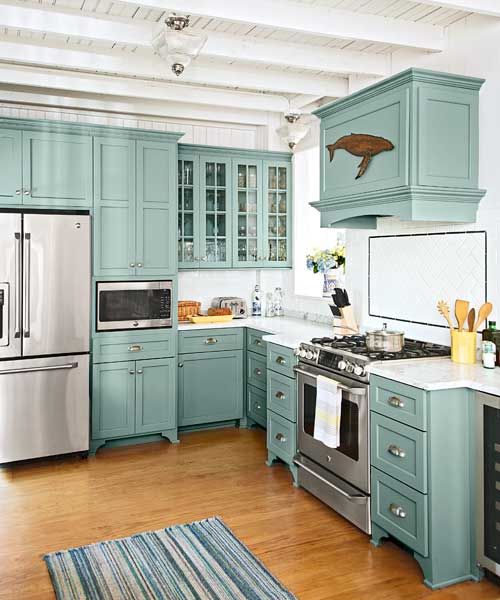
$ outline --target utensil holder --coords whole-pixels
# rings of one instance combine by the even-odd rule
[[[451,359],[453,362],[465,364],[476,364],[477,344],[477,336],[476,332],[462,331],[457,331],[455,330],[451,332]]]

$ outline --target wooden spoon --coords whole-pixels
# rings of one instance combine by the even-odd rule
[[[437,309],[440,314],[444,317],[448,324],[451,331],[455,330],[454,329],[453,324],[451,320],[449,309],[449,306],[447,302],[440,300],[442,301],[438,301],[437,305]]]
[[[473,308],[471,308],[468,314],[468,328],[469,332],[470,332],[474,331],[475,317],[475,309]]]
[[[492,311],[493,307],[492,303],[486,302],[479,308],[477,319],[474,326],[474,331],[478,332],[477,331],[484,321],[488,318]]]
[[[458,331],[463,331],[463,327],[468,315],[469,307],[469,302],[458,298],[455,302],[455,315],[457,320],[458,326]]]

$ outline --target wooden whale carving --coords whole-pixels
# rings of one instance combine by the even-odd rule
[[[330,162],[332,161],[336,150],[342,149],[355,156],[363,157],[361,162],[358,166],[359,170],[356,179],[360,178],[366,171],[373,156],[385,151],[390,151],[394,149],[394,145],[388,140],[382,137],[365,134],[358,134],[353,133],[341,137],[333,144],[329,144],[325,147],[329,150]]]

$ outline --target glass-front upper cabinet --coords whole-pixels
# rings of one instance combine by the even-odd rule
[[[233,163],[233,188],[236,199],[234,232],[235,230],[235,247],[233,251],[233,266],[244,267],[254,267],[261,266],[264,259],[263,253],[262,224],[262,161],[247,161],[235,159]]]
[[[232,266],[231,203],[231,161],[227,160],[201,156],[200,162],[200,201],[201,261],[200,268],[223,268]]]
[[[291,265],[291,234],[292,216],[291,163],[264,162],[264,253],[267,266],[279,266],[286,267]]]
[[[200,260],[199,210],[199,157],[195,155],[191,156],[186,155],[179,158],[178,163],[178,256],[179,268],[198,268]]]

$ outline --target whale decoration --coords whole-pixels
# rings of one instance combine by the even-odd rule
[[[333,160],[335,151],[341,149],[346,151],[355,156],[363,157],[358,167],[358,172],[355,179],[359,179],[366,171],[372,158],[378,154],[385,151],[390,151],[394,149],[393,143],[382,137],[365,134],[360,134],[353,133],[341,137],[334,143],[326,146],[329,152],[330,162]]]

